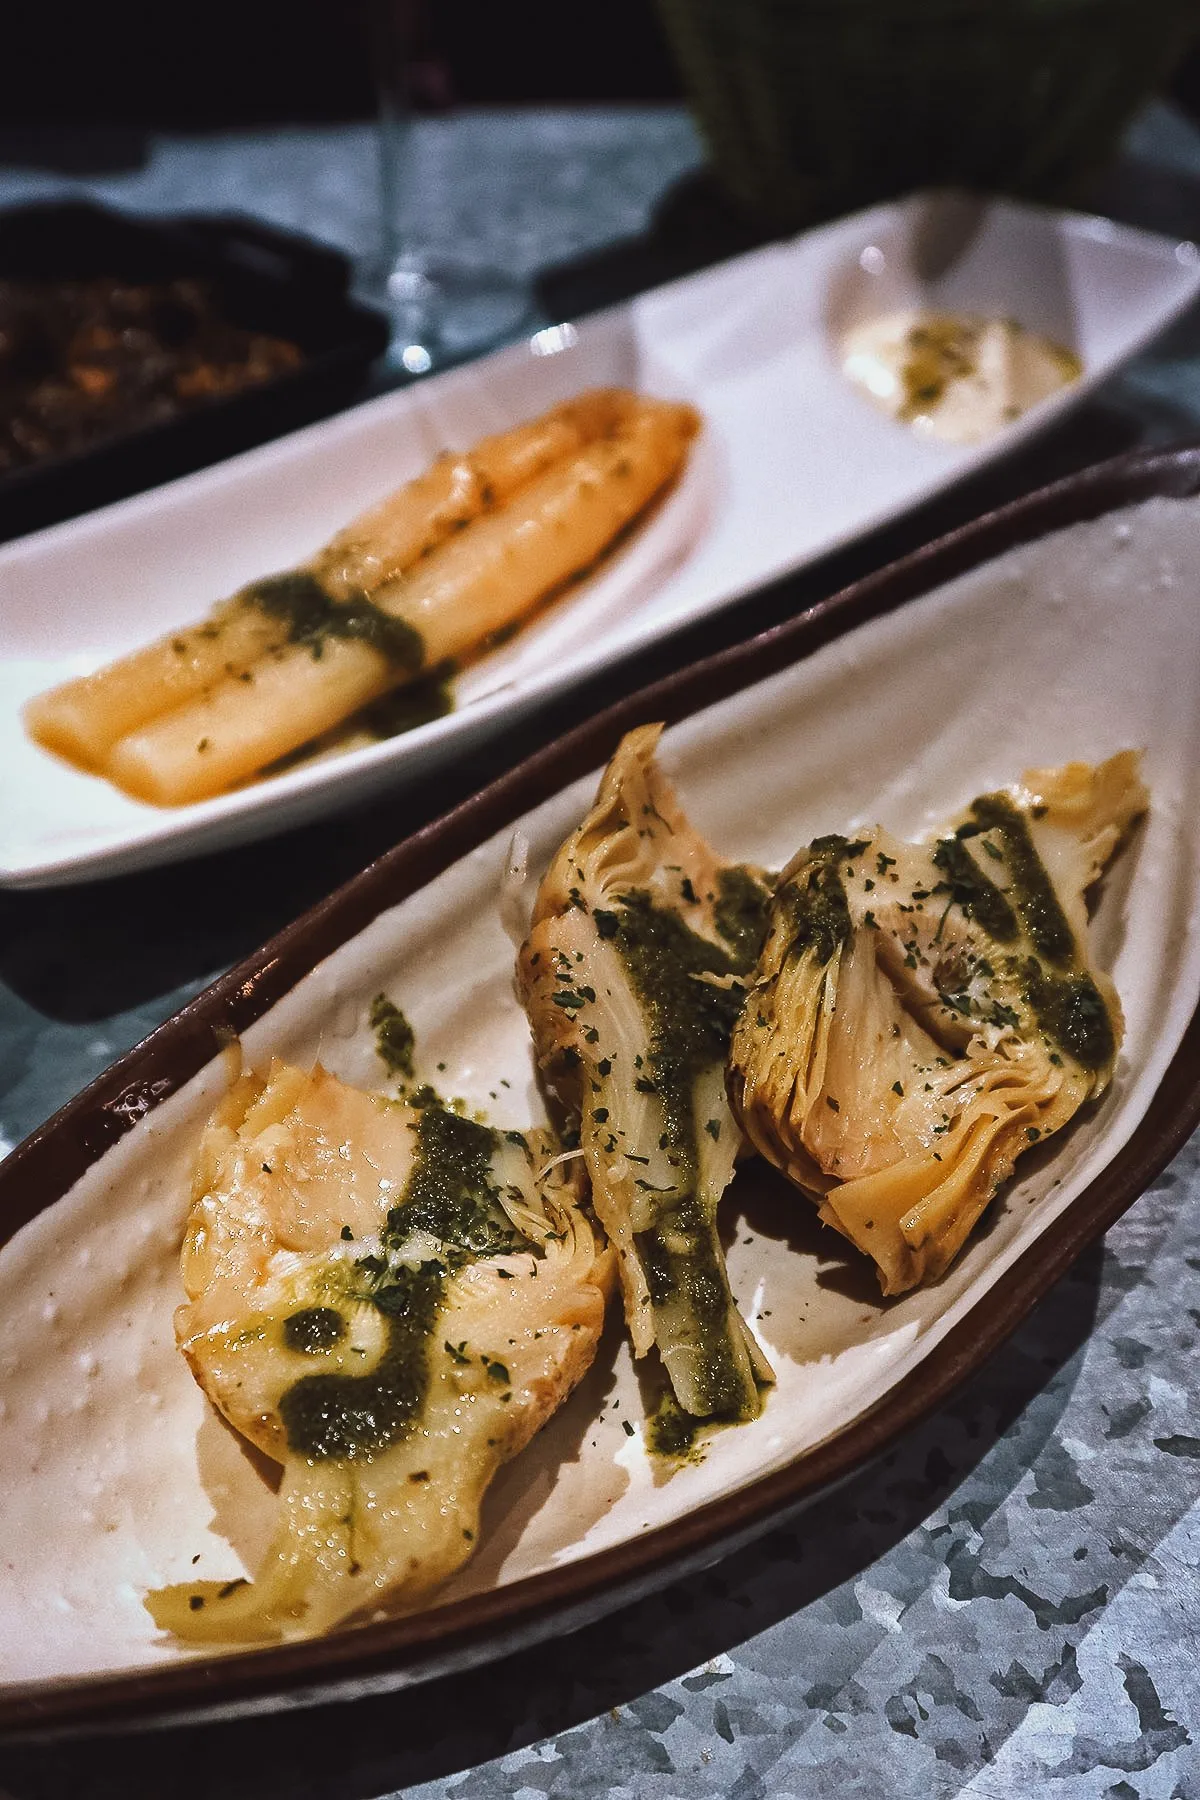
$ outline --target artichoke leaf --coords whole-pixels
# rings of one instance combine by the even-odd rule
[[[182,1257],[187,1301],[176,1312],[177,1339],[201,1386],[229,1423],[283,1467],[275,1534],[253,1579],[181,1583],[152,1592],[145,1603],[159,1626],[191,1641],[271,1641],[311,1636],[355,1615],[412,1606],[453,1573],[473,1552],[483,1494],[500,1463],[517,1453],[565,1399],[593,1361],[613,1262],[580,1206],[572,1166],[554,1163],[558,1143],[549,1132],[497,1132],[435,1104],[419,1107],[351,1089],[319,1067],[309,1073],[277,1062],[266,1077],[243,1077],[216,1112],[202,1144]]]
[[[983,795],[930,843],[907,844],[877,826],[856,836],[819,838],[789,863],[773,898],[763,955],[732,1035],[728,1087],[735,1114],[754,1147],[818,1203],[821,1216],[875,1260],[886,1295],[942,1275],[1022,1152],[1058,1131],[1110,1082],[1121,1039],[1122,1013],[1112,981],[1092,965],[1087,942],[1087,893],[1148,801],[1134,752],[1123,752],[1094,767],[1080,762],[1029,772],[1009,790]]]
[[[756,1416],[771,1371],[732,1299],[716,1215],[742,1143],[723,1086],[729,1035],[761,938],[769,888],[761,872],[721,860],[689,824],[654,757],[661,725],[628,733],[608,766],[591,812],[558,852],[538,890],[530,931],[518,958],[518,987],[530,1018],[540,1068],[563,1114],[578,1130],[595,1210],[616,1250],[630,1336],[636,1357],[657,1346],[679,1404],[693,1416],[738,1419]]]

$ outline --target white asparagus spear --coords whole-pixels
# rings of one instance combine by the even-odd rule
[[[104,771],[117,785],[138,797],[161,805],[185,804],[222,791],[324,733],[359,708],[422,672],[467,658],[589,567],[678,471],[697,422],[692,408],[648,401],[625,427],[554,466],[518,492],[504,509],[482,515],[400,578],[377,589],[358,636],[325,635],[314,642],[288,645],[198,699],[124,736],[113,748]],[[390,654],[376,646],[391,635]]]
[[[467,453],[440,458],[428,472],[346,526],[313,560],[312,571],[336,600],[364,592],[370,594],[385,581],[394,578],[475,517],[505,503],[520,488],[583,446],[618,429],[637,410],[637,397],[626,389],[594,389],[512,430],[483,439]]]
[[[346,526],[304,569],[248,586],[197,625],[163,637],[93,672],[33,698],[25,709],[25,726],[36,741],[88,770],[99,770],[117,739],[242,672],[289,639],[290,621],[285,608],[269,604],[283,597],[283,586],[304,578],[339,601],[363,594],[411,566],[478,515],[507,502],[520,488],[591,441],[617,429],[636,407],[637,398],[626,390],[598,388],[512,429],[484,439],[467,453],[442,455],[429,469]]]

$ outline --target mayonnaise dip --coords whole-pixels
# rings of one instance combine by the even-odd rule
[[[905,311],[866,321],[850,330],[842,340],[842,371],[879,406],[918,432],[955,443],[972,443],[993,435],[1037,403],[1079,378],[1083,366],[1077,355],[1013,320],[923,311]]]

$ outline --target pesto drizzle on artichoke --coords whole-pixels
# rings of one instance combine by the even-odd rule
[[[381,1237],[384,1255],[364,1258],[353,1266],[354,1298],[374,1305],[387,1321],[385,1347],[375,1367],[365,1374],[325,1373],[302,1376],[282,1395],[280,1413],[290,1449],[315,1461],[369,1459],[406,1437],[419,1421],[429,1386],[429,1344],[444,1302],[447,1279],[470,1261],[529,1246],[504,1215],[490,1165],[497,1133],[434,1103],[423,1108],[416,1123],[417,1156],[401,1201],[389,1211]],[[438,1254],[411,1265],[401,1258],[417,1236],[438,1241]]]
[[[1049,876],[1033,844],[1026,818],[1006,795],[999,793],[977,798],[971,808],[980,832],[987,831],[999,838],[1010,879],[1010,891],[1029,940],[1038,954],[1059,968],[1068,969],[1077,956],[1074,937]]]
[[[1116,1052],[1115,1034],[1108,1008],[1091,975],[1085,972],[1063,975],[1044,970],[1035,958],[1028,958],[1023,973],[1024,991],[1042,1029],[1052,1041],[1089,1073],[1096,1073],[1110,1063]]]
[[[297,1310],[283,1321],[283,1337],[288,1348],[303,1354],[320,1354],[328,1350],[345,1335],[346,1325],[343,1315],[333,1307],[311,1306]]]
[[[931,860],[945,875],[952,901],[958,905],[966,918],[975,920],[987,934],[998,942],[1011,943],[1018,937],[1020,928],[1014,911],[1003,891],[982,872],[964,845],[960,835],[938,841]]]
[[[1023,933],[1035,954],[1009,966],[1043,1033],[1090,1074],[1110,1063],[1117,1047],[1109,1010],[1093,978],[1079,967],[1079,949],[1050,877],[1034,845],[1027,818],[1005,793],[997,793],[976,798],[971,807],[972,820],[936,850],[934,861],[950,872],[953,898],[997,940],[1011,943]],[[1006,894],[988,880],[961,842],[987,833],[994,854],[1007,871],[1009,885]],[[946,862],[939,856],[944,848],[949,853]]]
[[[790,951],[799,952],[813,947],[820,962],[829,962],[851,934],[852,923],[844,885],[838,866],[848,849],[847,839],[839,836],[828,836],[814,841],[810,848],[810,860],[796,877],[784,883],[777,891],[772,909],[772,920],[786,932]]]
[[[694,1102],[695,1082],[706,1069],[723,1064],[745,990],[738,982],[719,987],[701,977],[745,975],[754,965],[764,936],[768,895],[744,868],[721,870],[715,912],[717,928],[730,948],[713,943],[691,930],[676,912],[657,906],[646,891],[625,894],[620,910],[599,925],[603,935],[612,938],[626,968],[650,1032],[646,1077],[659,1101],[663,1125],[661,1144],[676,1175],[650,1228],[634,1234],[654,1309],[682,1297],[698,1332],[704,1363],[704,1411],[715,1416],[742,1410],[746,1383],[730,1347],[728,1323],[731,1300],[728,1279],[706,1208],[697,1196],[700,1152]]]

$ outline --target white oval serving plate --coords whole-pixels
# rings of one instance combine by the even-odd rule
[[[58,884],[133,869],[272,832],[431,771],[550,694],[893,518],[1017,445],[1065,413],[1179,313],[1200,291],[1198,249],[1092,218],[1004,202],[921,195],[837,222],[661,288],[584,323],[541,332],[530,342],[420,383],[206,471],[0,550],[0,886]],[[442,447],[460,447],[593,384],[618,382],[695,402],[707,425],[684,482],[650,521],[596,576],[457,681],[456,711],[397,738],[303,766],[206,802],[166,811],[138,802],[36,747],[22,731],[19,708],[32,695],[198,617],[249,579],[303,560],[356,512],[425,466]],[[916,304],[1011,316],[1077,351],[1085,375],[983,444],[961,447],[921,438],[883,415],[842,377],[837,349],[843,331],[866,316]]]

